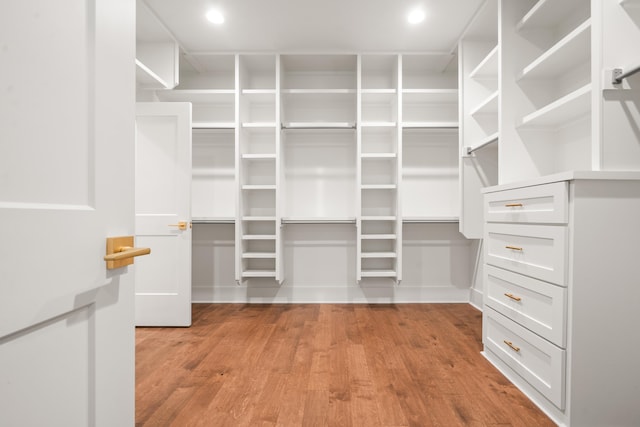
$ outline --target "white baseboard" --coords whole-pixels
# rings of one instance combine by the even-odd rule
[[[474,288],[470,289],[470,304],[479,310],[482,311],[483,307],[483,293]]]
[[[420,287],[401,284],[396,286],[369,286],[365,283],[359,285],[318,287],[306,286],[298,284],[294,287],[284,284],[279,287],[274,285],[272,281],[265,281],[264,283],[221,286],[193,286],[192,291],[192,301],[196,303],[469,303],[469,288],[437,287]]]

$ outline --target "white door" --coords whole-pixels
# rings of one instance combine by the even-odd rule
[[[136,240],[140,246],[153,247],[153,256],[140,259],[136,274],[136,326],[191,326],[191,222],[190,208],[191,170],[191,103],[162,103],[137,103],[136,119]]]
[[[128,0],[59,1],[43,0],[3,0],[0,16],[0,426],[132,426],[134,422],[134,266],[107,271],[104,258],[107,236],[134,235],[134,108],[135,2]]]

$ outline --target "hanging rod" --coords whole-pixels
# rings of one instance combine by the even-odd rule
[[[612,84],[621,84],[623,79],[624,79],[640,71],[640,65],[637,65],[637,66],[633,68],[626,71],[626,72],[621,68],[617,68],[613,69],[612,76]]]
[[[498,141],[498,137],[496,136],[485,141],[474,147],[465,147],[466,155],[469,155],[478,150]]]

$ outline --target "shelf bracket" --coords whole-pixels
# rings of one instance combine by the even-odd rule
[[[621,68],[617,68],[613,69],[612,74],[612,79],[611,83],[615,85],[621,84],[624,79],[633,75],[640,71],[640,64],[635,67],[625,71]]]

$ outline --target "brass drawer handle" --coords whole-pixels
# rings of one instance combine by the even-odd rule
[[[523,248],[521,247],[516,247],[514,246],[508,245],[504,247],[507,249],[508,249],[516,251],[523,251]]]
[[[503,340],[503,342],[513,350],[516,352],[520,352],[520,348],[516,346],[515,347],[511,341]]]
[[[522,298],[520,297],[514,296],[513,294],[509,293],[504,293],[505,296],[515,301],[521,301]]]
[[[508,203],[510,204],[505,204],[505,207],[523,207],[523,204],[521,203]]]

